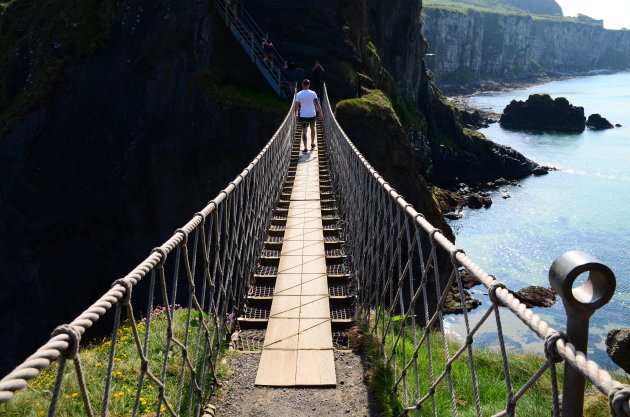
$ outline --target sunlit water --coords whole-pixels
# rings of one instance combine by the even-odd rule
[[[630,73],[575,78],[508,92],[475,96],[470,101],[471,106],[500,113],[512,99],[524,100],[532,93],[549,93],[552,97],[565,96],[572,104],[584,107],[586,116],[597,112],[613,123],[621,123],[623,127],[601,131],[586,131],[580,134],[541,134],[507,131],[496,124],[480,131],[494,141],[511,147],[540,164],[554,166],[560,170],[541,177],[530,177],[520,182],[521,187],[503,187],[512,198],[502,199],[500,189],[492,195],[493,205],[488,209],[474,210],[466,209],[462,219],[449,222],[457,235],[457,244],[483,268],[515,289],[531,285],[548,286],[548,269],[554,260],[566,251],[578,250],[590,253],[612,269],[617,279],[617,289],[612,301],[591,318],[588,356],[607,367],[617,369],[605,352],[605,340],[608,330],[617,327],[630,327],[630,181]],[[508,341],[512,347],[530,351],[543,352],[534,335],[509,314],[502,313]],[[553,308],[536,308],[535,312],[557,329],[564,330],[566,317],[561,300]],[[496,325],[484,325],[477,341],[494,346]],[[463,323],[461,316],[448,318],[449,330],[462,335]],[[487,305],[487,298],[482,294],[475,295]],[[480,317],[481,311],[475,311],[472,320]]]

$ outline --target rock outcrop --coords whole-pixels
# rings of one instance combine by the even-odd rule
[[[613,329],[609,331],[606,340],[606,344],[607,352],[611,359],[627,373],[630,373],[630,328],[622,328],[618,329]]]
[[[113,280],[133,267],[237,175],[271,137],[291,105],[260,89],[264,82],[221,21],[213,13],[211,4],[187,0],[166,7],[152,1],[136,1],[110,14],[112,24],[96,49],[80,59],[65,61],[62,78],[47,87],[46,95],[37,88],[45,81],[38,76],[38,67],[51,58],[44,47],[58,40],[29,27],[25,37],[32,42],[33,52],[2,63],[0,85],[10,84],[14,95],[4,95],[6,112],[27,102],[20,92],[38,97],[35,109],[10,122],[13,128],[0,139],[0,277],[4,285],[0,295],[0,338],[4,343],[0,358],[0,375],[5,373],[47,339],[54,326],[71,320],[106,290]],[[58,19],[57,12],[36,2],[13,2],[45,19]],[[76,18],[74,2],[66,18]],[[14,26],[34,23],[17,19]],[[2,70],[11,67],[10,80]],[[110,2],[98,2],[105,9]]]
[[[535,94],[530,96],[525,102],[513,100],[505,108],[499,122],[504,129],[519,130],[558,131],[558,132],[579,133],[584,131],[585,127],[584,107],[577,107],[570,104],[566,98],[560,97],[553,99],[548,94]]]
[[[521,80],[554,75],[586,73],[594,69],[624,70],[630,67],[630,30],[606,30],[601,25],[583,21],[555,20],[515,14],[486,12],[470,10],[463,12],[426,5],[423,9],[424,19],[423,32],[429,43],[429,53],[436,55],[427,58],[427,65],[441,86],[453,86],[491,81],[495,82]]]
[[[599,114],[591,114],[588,118],[586,122],[586,126],[592,130],[601,130],[614,128],[613,124]]]

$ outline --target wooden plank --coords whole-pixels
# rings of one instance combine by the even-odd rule
[[[328,319],[307,319],[301,318],[299,321],[299,334],[297,344],[297,349],[300,350],[305,349],[310,350],[333,349],[331,326],[331,321]]]
[[[255,385],[278,386],[294,386],[296,381],[295,379],[297,364],[298,350],[279,350],[263,349],[255,382]]]
[[[303,278],[302,274],[286,274],[282,273],[277,276],[275,285],[274,290],[274,295],[301,295],[302,287],[302,282]]]
[[[326,273],[326,264],[325,257],[322,253],[322,255],[302,255],[302,267],[303,265],[302,272],[305,273]]]
[[[282,245],[281,252],[281,256],[288,255],[303,255],[304,241],[302,240],[292,240],[290,241],[284,241]]]
[[[270,318],[268,324],[263,345],[263,349],[274,349],[295,350],[298,348],[300,319],[288,319]]]
[[[270,318],[299,318],[300,314],[302,298],[294,295],[275,295],[272,302],[270,313]]]
[[[304,261],[303,262],[303,257],[301,253],[297,253],[293,255],[285,255],[281,256],[279,261],[278,268],[278,273],[282,273],[282,272],[295,267],[303,265]]]
[[[295,385],[302,386],[332,386],[336,385],[336,375],[335,370],[333,350],[297,350],[297,358],[295,378]]]
[[[303,243],[302,251],[302,255],[313,256],[325,256],[325,249],[323,241],[309,241]]]
[[[328,294],[319,296],[315,295],[302,295],[300,298],[300,311],[299,318],[329,318],[330,314],[329,299]]]
[[[323,296],[328,295],[328,289],[327,276],[324,272],[324,274],[302,274],[301,290],[301,294],[305,296],[310,295],[316,296],[317,295]]]

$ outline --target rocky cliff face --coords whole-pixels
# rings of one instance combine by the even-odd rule
[[[423,32],[429,41],[429,52],[435,54],[428,63],[428,67],[433,71],[439,84],[462,84],[485,80],[503,81],[520,79],[548,74],[576,74],[598,69],[620,70],[630,68],[630,31],[606,30],[597,25],[533,17],[469,11],[464,13],[431,7],[423,9],[424,19]]]
[[[250,80],[251,86],[265,82],[251,70],[251,64],[208,4],[185,0],[175,4],[140,1],[121,7],[102,46],[92,55],[69,62],[49,98],[0,140],[0,277],[4,286],[0,294],[0,338],[3,348],[0,358],[1,375],[45,340],[56,325],[72,319],[106,290],[112,281],[128,271],[220,191],[255,156],[277,128],[290,104],[280,103],[263,112],[248,104],[239,91],[249,88],[241,83],[238,91],[225,87],[235,80]],[[23,74],[16,72],[13,81],[27,78],[35,65],[35,49]],[[29,92],[27,84],[13,85],[16,90]],[[42,45],[57,41],[43,38]],[[34,31],[31,37],[44,36]],[[221,86],[213,81],[221,77]]]

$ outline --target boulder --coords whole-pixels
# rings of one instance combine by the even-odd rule
[[[477,193],[473,193],[468,197],[468,201],[467,203],[468,207],[475,209],[478,209],[482,207],[488,208],[492,205],[492,201],[488,198],[484,197]]]
[[[484,128],[489,126],[488,122],[489,120],[481,115],[481,114],[478,110],[474,110],[470,111],[469,110],[461,109],[460,114],[462,121],[465,127],[472,129],[477,129]]]
[[[460,269],[459,272],[460,279],[462,283],[463,288],[468,289],[481,284],[481,282],[471,273],[466,269]]]
[[[549,167],[543,166],[541,166],[540,165],[533,169],[532,175],[539,176],[548,174],[550,170],[553,170]]]
[[[451,287],[444,302],[442,310],[444,314],[463,314],[463,304],[465,304],[467,312],[476,308],[482,304],[480,301],[472,297],[468,291],[463,290],[464,299],[464,303],[462,303],[460,295],[459,290],[456,284],[452,287]]]
[[[556,301],[556,293],[552,289],[538,286],[531,286],[522,288],[515,292],[510,290],[510,293],[529,308],[534,307],[550,307],[554,305]]]
[[[593,130],[600,130],[609,129],[614,127],[607,119],[603,117],[599,114],[591,114],[588,118],[586,122],[586,126]]]
[[[630,373],[630,328],[620,328],[616,329],[609,330],[606,340],[606,344],[607,352],[610,358],[627,373]]]
[[[584,108],[571,105],[566,98],[560,97],[553,99],[547,94],[539,95],[539,94],[530,95],[526,102],[513,100],[506,106],[500,119],[500,124],[504,129],[522,130],[554,131],[572,133],[580,133],[584,131],[585,127]]]
[[[618,123],[614,125],[616,126],[614,127],[622,127],[622,125]]]

